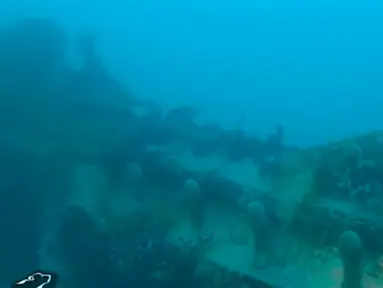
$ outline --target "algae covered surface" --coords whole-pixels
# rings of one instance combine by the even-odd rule
[[[301,148],[285,145],[283,125],[279,126],[266,137],[249,136],[241,129],[225,129],[218,125],[196,123],[197,108],[186,105],[169,110],[131,94],[101,63],[94,35],[80,35],[76,47],[83,64],[73,69],[65,60],[66,34],[56,22],[45,19],[28,19],[6,27],[0,31],[1,48],[8,57],[0,58],[0,108],[0,167],[1,210],[0,225],[6,232],[1,236],[0,283],[14,281],[22,274],[41,268],[60,274],[60,287],[90,288],[99,287],[201,287],[232,288],[283,287],[341,288],[382,287],[383,270],[383,132],[377,131],[316,147]],[[23,49],[27,40],[34,44],[34,50]]]

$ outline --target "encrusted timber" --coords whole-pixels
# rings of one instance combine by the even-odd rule
[[[380,235],[383,235],[383,218],[377,215],[362,211],[355,207],[351,206],[338,205],[329,201],[323,201],[314,203],[305,203],[301,204],[296,214],[292,224],[298,234],[310,241],[322,246],[336,247],[338,242],[339,237],[344,230],[351,230],[357,232],[362,239],[366,249],[372,252],[383,252],[383,240]]]

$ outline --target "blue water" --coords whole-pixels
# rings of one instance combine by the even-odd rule
[[[5,15],[4,20],[27,15],[50,15],[62,22],[74,35],[85,30],[94,30],[99,36],[99,48],[107,67],[137,95],[158,101],[165,107],[173,107],[180,104],[194,104],[201,107],[200,121],[218,122],[227,127],[240,126],[262,135],[268,133],[277,124],[283,123],[286,127],[286,138],[289,143],[301,145],[322,143],[326,141],[350,136],[373,129],[381,129],[380,96],[383,90],[380,80],[382,76],[383,26],[380,16],[383,11],[383,5],[377,0],[355,1],[305,1],[301,0],[285,1],[214,0],[206,1],[147,0],[143,1],[54,1],[42,0],[28,3],[24,0],[11,3],[1,3],[1,10]]]
[[[372,1],[355,2],[313,1],[232,1],[202,0],[66,1],[21,0],[0,4],[0,232],[0,287],[36,269],[49,269],[60,274],[62,287],[91,288],[258,287],[259,281],[303,288],[320,274],[324,280],[334,280],[332,260],[342,258],[346,283],[359,284],[365,262],[375,277],[381,277],[383,189],[382,134],[368,132],[382,129],[383,23],[381,19],[383,5]],[[300,148],[358,135],[366,135],[316,150]],[[312,262],[323,264],[319,271]]]

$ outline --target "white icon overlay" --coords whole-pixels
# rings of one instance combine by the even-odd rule
[[[16,285],[22,285],[26,283],[35,281],[35,277],[37,276],[41,276],[42,278],[46,278],[46,281],[35,288],[42,288],[46,285],[50,283],[52,279],[52,275],[48,274],[45,274],[40,272],[36,272],[31,275],[30,275],[26,278],[22,280],[17,282]]]

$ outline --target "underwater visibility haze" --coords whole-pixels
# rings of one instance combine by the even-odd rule
[[[377,1],[220,1],[153,1],[17,1],[0,3],[0,227],[0,287],[8,287],[12,283],[35,284],[29,281],[55,275],[54,280],[43,287],[96,288],[100,287],[163,288],[183,287],[220,288],[354,288],[383,287],[383,155],[382,98],[383,5]]]
[[[379,129],[380,107],[378,99],[383,90],[380,83],[382,62],[382,4],[378,1],[305,1],[301,0],[287,1],[228,1],[177,1],[173,0],[117,1],[59,1],[38,0],[33,2],[23,1],[1,3],[4,19],[35,15],[52,16],[75,35],[85,30],[95,31],[99,38],[99,50],[109,69],[139,95],[160,102],[167,108],[190,103],[201,108],[201,119],[219,123],[231,128],[245,118],[244,128],[265,135],[277,124],[284,124],[287,129],[287,142],[296,145],[310,145],[351,136],[372,129]]]

